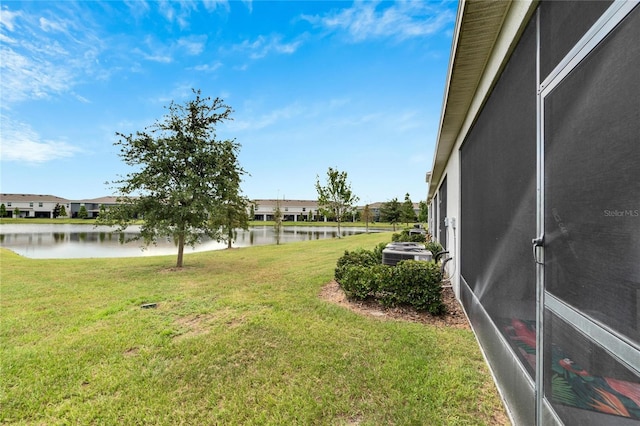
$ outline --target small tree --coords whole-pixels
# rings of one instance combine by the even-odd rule
[[[66,209],[64,205],[61,205],[59,215],[62,217],[66,217],[67,215]]]
[[[13,216],[16,218],[20,217],[20,211],[18,207],[16,207],[13,212]]]
[[[341,238],[340,223],[346,215],[351,214],[354,209],[354,204],[358,202],[358,197],[353,194],[350,186],[347,182],[347,173],[339,171],[330,167],[327,172],[327,177],[326,186],[321,185],[317,176],[316,187],[318,194],[318,205],[320,210],[325,216],[332,215],[337,223],[338,231],[338,237]]]
[[[226,220],[211,218],[226,211],[224,205],[234,204],[239,192],[240,177],[246,172],[238,164],[238,153],[240,145],[233,140],[218,140],[216,134],[216,126],[231,118],[232,109],[220,99],[202,98],[200,90],[192,90],[196,98],[179,105],[171,101],[166,116],[145,131],[127,135],[119,133],[120,140],[114,144],[120,146],[120,156],[127,165],[137,169],[114,183],[120,195],[118,204],[110,208],[100,223],[119,224],[119,232],[128,226],[135,217],[140,216],[144,218],[139,237],[147,245],[156,241],[160,237],[171,237],[177,242],[178,250],[176,266],[182,268],[185,243],[195,247],[203,233],[218,241],[224,238],[218,225]]]
[[[3,203],[1,204],[0,205],[0,217],[5,218],[7,214],[6,207],[4,203]]]
[[[279,199],[276,199],[276,206],[274,210],[274,231],[276,238],[276,244],[279,245],[280,241],[280,235],[282,224],[282,212],[280,208],[280,206]]]
[[[426,223],[428,220],[428,204],[424,201],[419,201],[419,206],[418,221],[422,223]]]
[[[404,201],[402,205],[401,212],[401,221],[407,225],[411,222],[415,222],[416,218],[415,212],[413,206],[413,202],[411,201],[409,193],[406,193]]]
[[[60,216],[60,208],[61,210],[60,204],[57,203],[54,208],[52,214],[54,219]]]
[[[214,222],[212,227],[218,226],[221,230],[221,240],[226,240],[228,249],[232,248],[232,243],[237,237],[237,229],[241,229],[248,230],[249,226],[249,218],[247,212],[247,205],[250,201],[241,195],[238,182],[238,186],[229,186],[230,192],[224,196],[225,200],[213,211],[212,218]]]
[[[396,224],[399,223],[401,215],[401,206],[396,197],[392,200],[382,204],[380,210],[380,220],[383,222],[387,222],[393,225],[393,230],[396,231]]]
[[[88,213],[86,207],[83,205],[81,205],[81,206],[78,213],[78,218],[83,219],[89,218],[88,217]]]
[[[373,215],[370,208],[368,204],[364,206],[364,207],[361,214],[361,220],[365,222],[366,226],[366,233],[370,232],[369,231],[369,222],[372,221]]]

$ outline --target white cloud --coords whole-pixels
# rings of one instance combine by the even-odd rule
[[[183,37],[169,43],[163,43],[158,41],[150,35],[145,38],[144,43],[146,47],[139,47],[133,50],[146,60],[161,63],[172,63],[176,56],[182,55],[196,56],[202,53],[205,48],[207,39],[206,35]]]
[[[123,2],[129,9],[130,13],[135,17],[140,17],[146,15],[150,10],[149,4],[143,0],[127,0]]]
[[[205,47],[207,38],[205,34],[201,36],[195,36],[185,37],[181,38],[177,41],[176,48],[186,52],[189,55],[198,55],[203,52]]]
[[[306,109],[298,104],[295,103],[279,109],[271,110],[254,118],[254,114],[250,111],[247,111],[247,115],[253,118],[249,119],[244,119],[240,118],[228,123],[227,126],[231,129],[236,131],[255,130],[259,130],[276,124],[282,121],[289,120],[305,113]]]
[[[67,33],[67,24],[62,21],[53,21],[43,17],[40,17],[39,22],[40,29],[46,32],[54,32]]]
[[[216,63],[208,64],[204,64],[198,65],[192,68],[193,70],[203,72],[214,72],[223,66],[224,65],[220,62],[214,62]]]
[[[250,59],[261,59],[272,53],[281,54],[293,54],[301,46],[302,42],[300,39],[289,43],[282,42],[282,35],[272,35],[268,37],[260,35],[253,41],[246,40],[241,43],[234,46],[233,50],[244,52],[248,52]]]
[[[440,8],[433,2],[410,1],[401,1],[386,7],[389,3],[371,2],[355,2],[351,8],[334,11],[324,16],[314,15],[304,15],[300,18],[316,26],[331,32],[345,32],[353,42],[359,42],[374,38],[394,38],[400,40],[411,38],[431,35],[447,29],[449,23],[455,20],[455,13],[447,8]]]
[[[193,90],[194,86],[193,82],[181,82],[177,83],[167,94],[166,92],[152,99],[153,102],[159,104],[166,106],[172,102],[180,103],[181,100],[187,99],[193,95]]]
[[[14,121],[3,114],[0,118],[1,135],[0,140],[0,158],[4,161],[10,161],[32,163],[37,164],[56,160],[62,158],[70,157],[81,151],[79,148],[65,142],[42,139],[38,133],[33,130],[30,126],[24,123]]]
[[[0,72],[3,76],[0,80],[0,88],[2,92],[3,108],[9,108],[12,103],[35,99],[48,98],[53,95],[72,91],[72,87],[81,82],[83,77],[90,75],[103,75],[98,59],[103,47],[103,42],[95,32],[89,19],[83,16],[74,21],[51,15],[46,18],[41,16],[27,14],[23,12],[12,12],[4,7],[1,12],[0,38],[3,42],[0,48]],[[74,9],[66,14],[76,13]]]
[[[21,16],[21,12],[13,12],[7,9],[3,8],[0,11],[0,26],[4,27],[9,31],[14,31],[15,27],[14,22],[16,18]]]
[[[193,2],[179,2],[159,1],[159,11],[169,23],[177,23],[180,28],[184,29],[189,27],[189,23],[188,19],[193,11],[197,10],[197,3]]]
[[[79,101],[86,104],[90,104],[91,102],[91,101],[83,96],[78,94],[74,92],[70,93]]]
[[[60,93],[66,91],[73,85],[75,77],[70,69],[55,66],[52,62],[45,57],[28,57],[10,48],[3,46],[0,50],[0,54],[3,60],[0,65],[2,76],[0,84],[2,91],[3,106],[7,107],[10,103],[22,101],[28,99],[40,99],[49,97],[53,93]]]
[[[147,60],[152,62],[165,63],[171,63],[173,60],[172,56],[168,55],[164,55],[160,53],[152,54],[141,52],[143,58]]]
[[[230,10],[230,6],[228,0],[203,0],[203,3],[205,7],[208,11],[213,11],[219,8],[223,9],[228,12]]]

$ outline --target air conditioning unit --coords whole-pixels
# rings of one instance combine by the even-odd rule
[[[394,246],[390,244],[382,251],[382,263],[385,265],[394,266],[399,262],[405,260],[428,261],[432,261],[432,253],[424,248],[424,244],[422,247],[410,247],[412,246],[405,247],[399,246],[401,247]]]
[[[413,242],[392,242],[387,244],[385,248],[404,249],[425,249],[425,245],[421,243]]]

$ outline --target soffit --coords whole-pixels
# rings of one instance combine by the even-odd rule
[[[441,116],[436,150],[429,187],[429,199],[433,195],[444,171],[447,161],[456,142],[459,133],[466,118],[469,107],[476,93],[477,88],[500,32],[502,25],[512,3],[507,1],[467,0],[462,0],[459,7],[457,21],[449,67],[448,78]]]

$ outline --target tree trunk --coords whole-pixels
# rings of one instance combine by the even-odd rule
[[[184,250],[185,238],[184,233],[179,234],[178,245],[178,253],[176,267],[178,268],[182,268],[183,266],[183,258]]]

